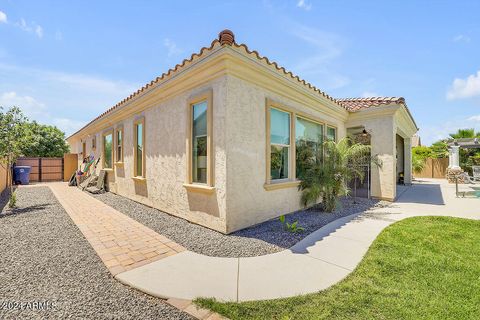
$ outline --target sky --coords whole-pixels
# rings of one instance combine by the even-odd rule
[[[340,0],[186,1],[82,1],[0,0],[0,107],[20,106],[30,119],[57,126],[69,135],[128,95],[211,42],[223,28],[233,30],[237,43],[243,43],[334,97],[403,96],[419,127],[422,143],[427,145],[461,128],[480,128],[480,1],[344,1]]]

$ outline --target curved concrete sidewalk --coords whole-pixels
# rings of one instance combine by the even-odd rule
[[[426,180],[406,189],[392,206],[385,208],[379,208],[370,212],[346,217],[335,221],[316,231],[288,250],[274,254],[247,258],[222,258],[205,256],[188,251],[115,275],[119,281],[152,295],[163,298],[193,299],[199,297],[213,297],[222,301],[247,301],[280,298],[316,292],[328,288],[346,277],[359,263],[378,234],[386,227],[395,222],[408,217],[423,215],[444,215],[475,219],[480,219],[480,213],[476,208],[480,203],[480,199],[455,198],[455,187],[440,180]]]

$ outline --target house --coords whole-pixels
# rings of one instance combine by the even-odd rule
[[[371,196],[392,201],[396,196],[398,172],[403,171],[406,184],[411,182],[411,138],[418,130],[403,98],[335,99],[242,44],[237,44],[232,31],[224,30],[211,44],[143,87],[96,118],[67,139],[73,152],[86,156],[92,154],[102,159],[99,167],[108,171],[108,186],[110,191],[226,234],[301,208],[296,167],[296,139],[303,138],[318,144],[321,137],[337,140],[349,134],[368,136],[374,153],[378,155],[383,164],[381,168],[371,167]]]

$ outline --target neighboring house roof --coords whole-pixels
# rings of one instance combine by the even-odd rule
[[[127,102],[160,83],[165,79],[170,77],[185,67],[185,65],[193,61],[206,55],[219,45],[223,46],[227,45],[239,48],[243,48],[247,54],[252,56],[261,61],[274,68],[292,79],[296,80],[301,84],[314,91],[318,94],[330,100],[340,107],[346,109],[344,105],[337,100],[327,94],[299,77],[291,72],[280,66],[275,62],[270,61],[267,57],[263,57],[256,51],[252,51],[244,44],[236,44],[233,32],[229,30],[224,30],[219,33],[218,39],[213,40],[210,46],[202,48],[199,53],[193,53],[189,59],[184,59],[181,64],[177,64],[173,69],[170,69],[165,73],[145,85],[127,97],[92,120],[83,127],[71,135],[69,138],[75,135],[96,121],[106,116],[117,109],[121,107]]]
[[[357,112],[374,107],[379,107],[384,105],[397,104],[403,105],[411,119],[417,128],[418,130],[418,127],[410,112],[410,111],[403,97],[368,97],[364,98],[340,98],[336,100],[343,105],[349,112]]]
[[[413,137],[412,135],[412,139],[411,143],[412,147],[415,147],[423,145],[421,143],[421,139],[419,135],[417,134],[416,133]]]

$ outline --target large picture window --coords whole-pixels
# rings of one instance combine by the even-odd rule
[[[111,169],[113,166],[113,132],[111,131],[109,132],[104,134],[103,137],[103,168],[107,169]]]
[[[274,108],[270,108],[270,175],[272,180],[288,179],[289,177],[290,131],[290,114]]]
[[[144,149],[145,143],[144,139],[145,131],[145,127],[144,118],[137,120],[134,124],[134,138],[135,136],[134,143],[134,177],[145,177],[145,147]]]
[[[266,104],[266,179],[264,187],[267,190],[273,190],[298,186],[298,185],[313,165],[322,164],[324,153],[324,142],[326,139],[337,140],[337,129],[327,125],[313,116],[301,112],[277,102],[267,99]]]
[[[207,165],[208,161],[207,142],[207,114],[208,104],[206,100],[192,105],[192,170],[192,181],[196,183],[200,183],[207,184]]]
[[[315,163],[322,161],[323,147],[324,125],[298,117],[297,117],[295,126],[296,136],[295,142],[296,154],[296,177],[301,180],[305,172],[307,167]]]

